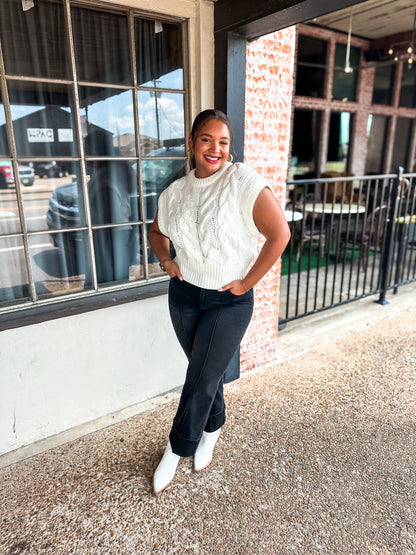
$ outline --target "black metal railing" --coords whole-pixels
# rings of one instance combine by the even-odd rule
[[[291,240],[282,258],[282,267],[279,324],[372,295],[379,295],[378,302],[385,303],[387,292],[392,289],[395,294],[399,286],[416,280],[416,174],[404,174],[401,167],[396,174],[365,176],[360,177],[341,175],[316,179],[297,180],[288,183],[288,201],[286,205],[286,213],[292,232]]]

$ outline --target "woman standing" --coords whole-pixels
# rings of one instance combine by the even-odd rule
[[[281,255],[291,235],[284,214],[270,188],[268,182],[245,164],[231,162],[232,129],[228,117],[218,110],[205,110],[196,117],[189,138],[192,170],[184,177],[172,183],[159,197],[158,211],[149,233],[149,240],[162,268],[171,278],[169,288],[169,309],[176,335],[189,361],[185,382],[165,452],[154,474],[153,484],[155,493],[162,491],[173,480],[180,457],[194,456],[194,470],[201,470],[211,462],[214,448],[225,420],[225,405],[223,395],[223,375],[248,326],[253,310],[253,287],[267,272]],[[266,238],[257,259],[257,238],[260,233]],[[170,240],[175,248],[176,256],[172,260],[169,248]]]

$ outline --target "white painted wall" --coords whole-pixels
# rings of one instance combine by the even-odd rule
[[[168,314],[167,295],[153,298],[1,332],[0,337],[0,455],[127,407],[167,391],[183,383],[186,366],[186,361],[175,335]]]

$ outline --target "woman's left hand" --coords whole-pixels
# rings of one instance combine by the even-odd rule
[[[247,292],[248,289],[245,287],[244,280],[234,280],[228,284],[218,289],[218,291],[226,291],[228,290],[233,294],[237,296],[242,295]]]

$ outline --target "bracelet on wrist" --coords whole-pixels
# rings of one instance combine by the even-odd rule
[[[172,260],[169,256],[168,258],[166,258],[159,262],[159,265],[162,271],[166,272],[165,266],[164,265],[167,261],[171,261]]]

